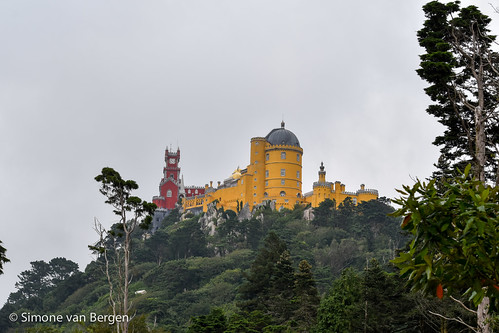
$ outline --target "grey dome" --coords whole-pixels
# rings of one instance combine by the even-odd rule
[[[277,128],[272,130],[265,138],[271,145],[287,145],[300,147],[299,141],[295,134],[292,132],[284,128],[284,122],[281,123],[281,128]]]

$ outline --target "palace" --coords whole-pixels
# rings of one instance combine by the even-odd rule
[[[213,187],[213,182],[203,187],[185,187],[183,180],[180,176],[180,168],[178,164],[180,159],[180,150],[173,152],[167,149],[165,153],[166,166],[163,171],[163,177],[159,187],[161,195],[153,197],[153,201],[159,208],[168,209],[174,208],[176,203],[181,201],[184,209],[189,210],[206,212],[208,204],[215,202],[226,209],[237,211],[247,204],[251,210],[255,206],[270,202],[278,209],[285,208],[291,209],[297,204],[310,204],[315,207],[328,198],[339,204],[347,198],[351,198],[354,204],[378,198],[378,190],[368,189],[362,184],[357,192],[345,192],[345,185],[338,181],[334,183],[326,181],[326,173],[323,163],[321,163],[318,181],[313,183],[313,191],[302,194],[302,160],[303,152],[298,139],[294,133],[285,128],[283,121],[280,128],[273,129],[264,137],[253,137],[250,142],[250,164],[244,169],[237,168],[230,177]]]

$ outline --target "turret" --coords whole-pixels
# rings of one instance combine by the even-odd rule
[[[326,177],[325,179],[326,173],[324,166],[322,161],[321,163],[320,170],[318,173],[319,175],[319,183],[325,183],[326,181]]]

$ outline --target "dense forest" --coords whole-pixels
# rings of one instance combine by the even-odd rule
[[[449,318],[458,317],[472,323],[474,318],[453,301],[410,293],[389,261],[395,257],[397,250],[405,246],[409,238],[400,232],[400,219],[388,216],[394,210],[385,198],[357,204],[347,200],[335,207],[335,202],[326,199],[318,208],[298,206],[291,210],[274,211],[268,206],[260,206],[245,220],[239,212],[213,207],[203,215],[181,214],[175,209],[162,221],[160,228],[155,231],[137,228],[132,234],[130,301],[133,315],[129,327],[130,332],[437,332],[444,328],[451,331],[467,332],[465,326],[430,314],[429,310]],[[109,283],[105,270],[105,256],[94,249],[96,258],[81,272],[76,264],[64,258],[54,258],[50,262],[34,261],[31,269],[21,273],[16,288],[0,311],[0,332],[115,332],[115,327],[108,322],[90,321],[90,314],[112,314],[109,298]],[[114,242],[110,237],[105,240],[110,256],[123,240],[118,225],[114,225]],[[9,315],[15,313],[19,319],[15,322],[9,321]],[[117,271],[110,265],[109,276]],[[54,315],[50,319],[41,315]]]

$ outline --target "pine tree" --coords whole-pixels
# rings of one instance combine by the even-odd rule
[[[269,302],[271,287],[273,285],[272,280],[275,279],[276,269],[276,265],[287,248],[286,244],[274,233],[270,232],[266,238],[263,246],[259,251],[254,261],[251,266],[249,273],[245,274],[247,282],[240,287],[239,292],[242,300],[245,300],[238,305],[243,311],[248,312],[259,310],[265,313],[269,312]]]
[[[424,90],[435,103],[429,106],[427,112],[436,117],[445,128],[444,133],[435,139],[434,144],[440,147],[441,156],[437,165],[438,171],[433,175],[437,178],[447,178],[456,175],[455,168],[459,167],[462,171],[468,163],[472,163],[474,175],[480,180],[499,181],[497,153],[499,146],[499,118],[497,114],[499,79],[498,53],[492,51],[491,46],[495,39],[488,28],[491,19],[481,13],[476,6],[461,8],[459,0],[445,4],[432,0],[422,8],[427,18],[422,29],[418,31],[418,39],[420,44],[427,52],[421,56],[421,63],[417,73],[431,85]]]
[[[2,241],[0,241],[0,275],[3,274],[3,264],[4,264],[11,261],[5,256],[6,249],[1,245],[2,243]]]
[[[315,325],[317,315],[317,311],[320,301],[320,297],[317,290],[315,280],[312,273],[312,267],[306,260],[302,260],[299,264],[298,270],[295,274],[295,284],[294,288],[296,308],[294,314],[294,319],[297,321],[299,330],[305,332],[309,332],[311,327]]]
[[[275,266],[275,270],[271,279],[271,283],[269,293],[268,305],[269,313],[273,316],[274,320],[277,324],[285,324],[290,320],[294,312],[294,305],[293,301],[294,295],[294,271],[290,257],[290,253],[286,250],[281,255]]]

